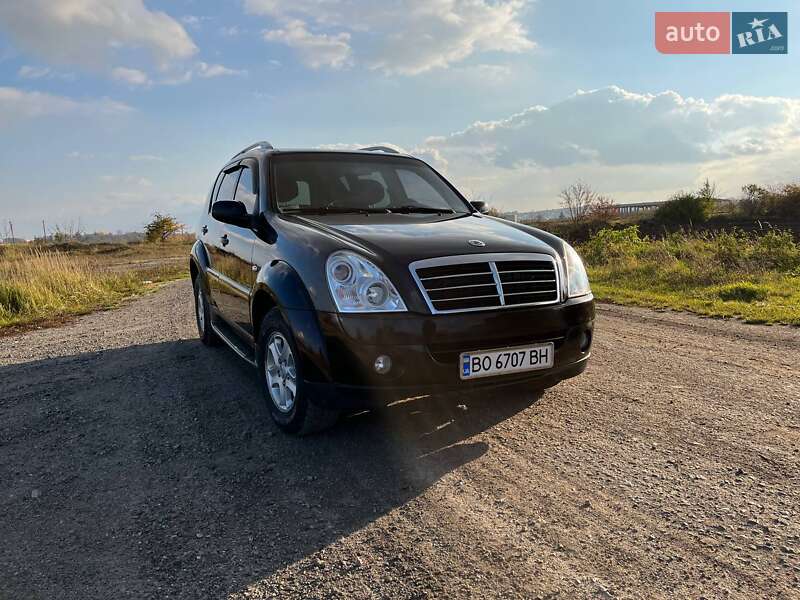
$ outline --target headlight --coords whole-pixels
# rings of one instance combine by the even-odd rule
[[[330,290],[339,311],[352,313],[365,312],[405,312],[407,308],[395,287],[382,271],[370,261],[353,252],[341,251],[333,254],[328,258],[326,268],[327,278]]]
[[[571,298],[590,294],[591,292],[588,276],[584,265],[580,257],[573,247],[565,243],[565,259],[567,275],[567,280],[568,296]]]

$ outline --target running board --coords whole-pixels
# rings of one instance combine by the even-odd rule
[[[212,317],[211,322],[211,326],[216,335],[240,357],[253,367],[257,367],[253,351],[245,347],[243,343],[238,341],[238,337],[230,328],[227,324],[220,320],[218,321]]]

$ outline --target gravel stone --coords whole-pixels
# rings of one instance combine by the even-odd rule
[[[345,418],[332,431],[299,440],[276,432],[261,398],[254,371],[226,348],[206,348],[196,338],[189,283],[183,280],[113,311],[91,314],[60,327],[0,339],[0,598],[120,599],[219,598],[238,600],[265,598],[791,598],[800,590],[800,375],[800,329],[706,319],[685,314],[599,305],[594,355],[586,374],[540,394],[509,392],[418,398]]]

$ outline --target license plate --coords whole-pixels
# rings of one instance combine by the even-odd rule
[[[531,346],[478,352],[468,352],[460,354],[460,375],[462,380],[520,372],[551,368],[554,363],[554,343],[546,343]]]

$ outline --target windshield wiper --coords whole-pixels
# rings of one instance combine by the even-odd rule
[[[450,214],[454,213],[454,210],[447,208],[438,208],[423,206],[417,206],[406,205],[398,207],[389,207],[388,210],[393,213],[408,214],[416,213],[421,214]]]
[[[307,208],[289,209],[281,211],[285,214],[385,214],[389,211],[385,209],[361,208],[351,207],[305,207]]]

